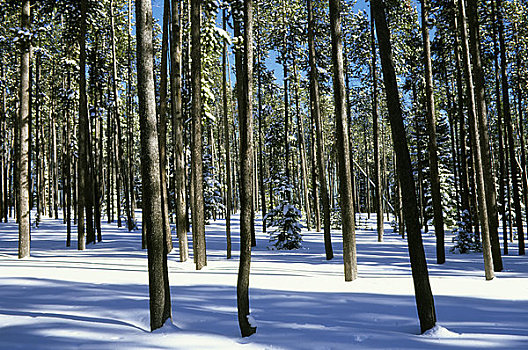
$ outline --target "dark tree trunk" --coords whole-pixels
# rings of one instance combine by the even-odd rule
[[[153,71],[152,22],[152,10],[150,0],[136,0],[138,93],[141,139],[141,163],[143,196],[142,200],[143,208],[143,225],[146,229],[148,253],[150,308],[150,323],[152,331],[163,326],[166,320],[171,317],[170,290],[169,286],[167,262],[167,248],[165,240],[161,199],[160,167],[159,148],[156,121],[156,107]]]
[[[433,297],[430,285],[427,266],[420,229],[415,187],[410,156],[402,114],[396,77],[392,55],[392,49],[390,41],[390,35],[385,15],[384,4],[382,0],[372,0],[371,4],[373,11],[378,40],[388,108],[397,167],[397,171],[401,186],[404,217],[407,229],[408,245],[418,313],[422,333],[434,327],[436,323],[436,316]]]
[[[317,76],[315,41],[314,22],[312,10],[312,0],[307,0],[308,24],[309,63],[310,65],[310,108],[313,121],[314,120],[316,131],[316,144],[317,170],[323,209],[324,239],[325,245],[326,259],[330,261],[333,257],[333,249],[331,244],[330,221],[330,204],[327,181],[326,177],[325,156],[320,110],[319,91]]]
[[[468,102],[469,102],[468,110],[471,134],[471,139],[473,159],[473,166],[475,173],[475,181],[477,189],[478,210],[483,243],[483,251],[486,279],[490,280],[494,278],[493,265],[490,242],[489,225],[487,203],[485,193],[486,192],[480,142],[482,142],[479,135],[479,131],[476,104],[475,105],[473,78],[470,70],[471,64],[469,54],[469,47],[467,34],[465,6],[461,0],[458,0],[458,15],[459,29],[461,33],[461,38],[462,50],[466,80]]]
[[[231,221],[230,221],[232,206],[231,166],[230,143],[230,129],[228,117],[229,115],[228,101],[227,82],[227,41],[223,40],[222,67],[222,83],[223,105],[223,117],[224,137],[224,141],[226,165],[226,183],[227,187],[226,200],[226,241],[227,245],[226,249],[227,259],[231,259]],[[227,31],[227,22],[226,11],[224,8],[222,17],[223,23],[223,29]],[[263,216],[266,210],[265,205],[264,201],[262,206]],[[260,154],[260,167],[262,164],[262,154]],[[263,188],[263,184],[261,182],[261,188]],[[263,193],[261,198],[264,198]],[[262,167],[261,169],[261,175],[262,173]]]
[[[237,301],[239,326],[243,337],[248,337],[256,332],[256,327],[250,323],[249,294],[249,285],[251,254],[251,234],[253,223],[252,211],[253,193],[253,126],[252,119],[253,75],[253,27],[252,20],[253,4],[252,0],[244,0],[244,54],[238,52],[236,57],[237,65],[237,82],[239,102],[240,150],[240,199],[241,203],[240,226],[240,260],[237,284]],[[241,19],[235,18],[235,35],[240,36]]]
[[[503,270],[498,231],[498,219],[496,190],[490,143],[488,131],[485,80],[480,54],[480,42],[477,4],[477,0],[468,0],[468,7],[469,11],[468,15],[470,34],[470,44],[471,56],[473,60],[473,72],[475,79],[475,95],[477,106],[477,112],[481,152],[482,157],[486,197],[486,201],[488,212],[490,242],[493,261],[494,271],[499,272]]]
[[[191,0],[191,39],[192,43],[191,52],[191,76],[192,98],[191,115],[192,113],[192,177],[193,195],[194,199],[192,208],[193,236],[193,244],[196,254],[195,261],[197,271],[206,266],[206,252],[205,229],[203,188],[203,179],[202,172],[203,168],[202,155],[202,128],[201,119],[202,115],[201,92],[201,43],[200,39],[201,15],[201,0]]]
[[[261,86],[261,46],[260,41],[261,39],[259,18],[258,12],[259,6],[258,3],[256,7],[257,11],[257,64],[258,70],[257,74],[258,116],[259,125],[258,134],[259,139],[258,140],[259,145],[258,156],[260,198],[261,202],[261,212],[263,220],[262,225],[262,229],[265,234],[266,231],[266,222],[264,219],[267,213],[265,188],[264,179],[264,161],[263,159],[264,147],[262,139],[263,135],[262,101]],[[226,135],[227,142],[229,142]]]
[[[517,232],[519,243],[519,255],[525,255],[524,229],[523,228],[521,203],[520,196],[519,173],[516,161],[514,137],[511,113],[511,109],[509,95],[509,89],[507,71],[507,63],[504,30],[502,0],[497,0],[499,25],[499,38],[501,54],[501,66],[502,88],[502,93],[504,113],[504,120],[506,131],[506,136],[508,140],[510,169],[512,184],[513,203],[515,210],[515,221],[517,228]]]
[[[132,28],[131,21],[132,15],[131,0],[128,0],[128,24],[127,43],[128,47],[127,52],[127,87],[128,91],[127,98],[127,159],[128,181],[129,183],[128,188],[129,190],[127,198],[129,202],[128,207],[128,230],[131,231],[136,227],[135,218],[135,192],[134,169],[133,146],[133,127],[132,96],[132,49],[131,45],[132,33]]]
[[[424,59],[426,90],[427,112],[426,124],[428,136],[429,169],[431,184],[431,192],[435,230],[436,240],[436,245],[437,263],[442,265],[445,261],[444,232],[444,223],[442,207],[442,201],[440,189],[440,181],[438,167],[438,150],[436,136],[436,118],[432,70],[428,18],[430,10],[430,5],[429,0],[421,0],[422,8],[421,14],[422,26],[422,37],[424,49]]]
[[[175,207],[176,215],[176,230],[179,243],[180,259],[182,262],[188,260],[188,246],[186,222],[186,203],[185,180],[185,174],[184,131],[184,119],[182,111],[182,83],[181,79],[182,55],[182,30],[180,17],[179,13],[180,9],[180,1],[172,0],[172,25],[171,56],[171,91],[173,139],[176,205]]]
[[[166,154],[167,144],[167,96],[168,74],[167,70],[168,50],[169,32],[170,10],[170,0],[164,0],[163,24],[162,43],[161,68],[160,87],[160,102],[158,126],[160,165],[161,197],[164,233],[166,237],[167,250],[170,254],[173,248],[172,238],[168,212],[168,206],[167,169],[167,158]]]
[[[371,68],[372,81],[373,85],[372,104],[373,131],[374,149],[374,168],[375,204],[377,216],[377,226],[378,242],[382,242],[384,233],[383,224],[383,215],[381,179],[380,159],[379,154],[379,145],[378,124],[379,120],[378,113],[378,106],[377,101],[378,97],[377,78],[377,68],[376,51],[374,29],[374,19],[372,13],[372,6],[371,9],[371,53],[372,57]]]
[[[461,61],[459,46],[458,29],[456,18],[456,7],[454,2],[453,5],[453,15],[452,28],[455,40],[454,50],[456,70],[457,100],[457,111],[459,126],[459,131],[460,171],[461,197],[462,219],[467,232],[472,232],[471,217],[470,192],[469,185],[469,174],[467,158],[466,127],[464,111],[464,103]]]

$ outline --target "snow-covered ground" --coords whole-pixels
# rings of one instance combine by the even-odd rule
[[[441,266],[435,264],[434,238],[430,233],[424,235],[439,326],[423,335],[419,331],[406,243],[387,226],[384,243],[376,242],[375,215],[369,220],[363,219],[357,233],[359,279],[352,282],[344,282],[339,230],[333,233],[334,261],[325,261],[322,233],[304,232],[304,249],[296,251],[273,251],[267,249],[267,236],[257,227],[258,244],[253,253],[250,284],[250,302],[252,314],[258,325],[257,333],[246,340],[239,337],[236,309],[236,283],[238,267],[238,219],[233,217],[233,259],[226,261],[224,222],[218,221],[207,226],[208,267],[196,272],[191,259],[185,263],[179,263],[177,248],[169,256],[169,262],[173,321],[153,334],[149,330],[148,284],[146,251],[141,250],[141,233],[104,225],[103,242],[88,246],[85,251],[77,251],[75,238],[70,249],[65,247],[65,228],[60,221],[45,218],[39,228],[32,231],[31,258],[17,260],[17,226],[12,223],[0,223],[0,349],[432,349],[528,349],[528,257],[518,257],[515,245],[510,246],[510,256],[504,257],[505,270],[492,281],[485,281],[481,254],[455,255],[447,252],[447,263]]]

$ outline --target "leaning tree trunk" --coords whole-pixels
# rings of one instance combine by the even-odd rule
[[[244,0],[244,56],[241,52],[237,52],[237,75],[240,117],[239,115],[240,143],[240,200],[241,204],[240,219],[240,259],[237,284],[237,301],[239,326],[243,337],[249,336],[256,332],[256,327],[250,323],[249,294],[249,282],[251,255],[251,234],[253,223],[252,211],[253,193],[253,129],[252,114],[253,80],[253,27],[252,22],[253,0]],[[235,35],[240,35],[241,19],[235,18]]]
[[[194,199],[192,208],[193,236],[193,242],[194,250],[196,254],[195,259],[196,267],[197,271],[206,266],[206,251],[204,210],[203,179],[202,173],[203,169],[202,154],[202,128],[201,119],[202,115],[201,94],[201,40],[200,36],[201,18],[201,0],[191,0],[191,70],[192,104],[191,108],[192,120],[192,177],[193,195]]]
[[[167,252],[163,224],[161,197],[160,170],[156,113],[156,106],[153,70],[152,17],[151,0],[136,0],[137,46],[138,94],[141,140],[141,161],[143,197],[143,225],[147,230],[148,264],[149,278],[150,312],[150,323],[152,331],[163,326],[164,322],[171,317],[170,290],[169,286],[167,262]]]
[[[29,163],[29,129],[30,97],[29,93],[30,85],[30,65],[31,43],[28,37],[22,39],[20,49],[21,53],[20,70],[20,79],[18,124],[19,150],[17,163],[18,211],[19,238],[18,253],[18,258],[24,258],[30,256],[30,217],[29,198],[30,194],[28,169]],[[29,31],[31,24],[31,17],[30,0],[24,0],[21,7],[21,26],[24,31]]]
[[[317,165],[319,183],[320,187],[323,210],[324,239],[325,245],[326,259],[330,261],[333,257],[333,250],[331,242],[330,223],[330,202],[329,198],[324,155],[325,155],[322,130],[322,125],[320,112],[319,89],[317,77],[316,55],[315,46],[315,35],[314,22],[312,8],[312,0],[307,0],[308,26],[309,59],[310,69],[310,97],[311,103],[310,108],[312,117],[314,121],[316,129],[316,133],[315,137],[316,141]]]
[[[428,271],[420,229],[417,200],[410,156],[400,102],[395,70],[392,55],[392,49],[390,41],[390,35],[385,15],[384,2],[380,0],[371,0],[378,40],[388,108],[397,167],[397,171],[401,186],[404,217],[407,229],[407,235],[410,259],[420,326],[422,333],[434,327],[436,323],[436,316],[433,297],[429,281]]]
[[[340,202],[342,222],[343,246],[343,254],[345,274],[345,281],[351,281],[357,278],[357,265],[355,231],[355,215],[353,203],[352,189],[348,126],[346,114],[346,91],[344,83],[343,46],[341,34],[341,6],[339,0],[330,0],[330,20],[332,44],[332,57],[334,74],[333,79],[334,95],[337,130],[336,136],[338,157],[339,179],[339,186]]]
[[[436,118],[431,58],[428,18],[430,10],[430,5],[429,0],[421,0],[422,8],[421,14],[422,26],[422,36],[424,48],[424,60],[425,72],[427,112],[426,125],[428,136],[429,169],[431,184],[431,192],[436,241],[437,264],[443,264],[445,261],[444,232],[444,223],[442,207],[442,201],[440,189],[440,181],[438,167],[438,150],[436,136]]]

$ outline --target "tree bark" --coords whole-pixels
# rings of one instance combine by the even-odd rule
[[[433,297],[430,285],[427,266],[420,229],[415,187],[410,156],[403,119],[396,77],[392,55],[392,49],[390,41],[390,35],[385,15],[384,2],[380,0],[371,0],[378,40],[388,108],[397,167],[397,171],[401,186],[404,217],[407,229],[408,245],[418,313],[422,333],[434,327],[436,323],[436,316]]]
[[[29,110],[30,98],[29,92],[30,86],[30,73],[31,45],[30,38],[23,37],[20,48],[21,53],[20,70],[19,110],[18,119],[18,124],[19,150],[17,171],[18,203],[18,217],[19,233],[18,258],[25,258],[30,256],[30,219],[29,196],[30,196],[28,166],[29,166],[29,120],[30,108]],[[30,31],[31,23],[31,12],[29,0],[23,0],[21,8],[21,26],[24,31]]]
[[[477,112],[482,160],[485,185],[486,201],[488,212],[490,243],[493,261],[494,271],[499,272],[503,270],[498,231],[498,216],[497,207],[496,188],[488,130],[485,79],[480,52],[480,41],[477,2],[476,0],[468,0],[468,14],[470,34],[470,49],[473,60],[473,72],[475,79],[475,94],[477,106]]]
[[[502,0],[497,0],[499,25],[499,35],[501,62],[502,94],[504,113],[504,120],[509,147],[509,154],[510,170],[512,185],[513,202],[515,210],[515,221],[517,228],[517,232],[519,244],[519,255],[525,255],[525,250],[524,233],[522,219],[522,213],[520,197],[519,173],[516,162],[515,147],[511,114],[511,109],[509,95],[509,89],[507,71],[507,66],[506,49],[504,35],[504,30]]]
[[[173,139],[176,205],[175,207],[176,213],[176,231],[179,243],[180,261],[186,261],[188,258],[188,245],[186,223],[186,203],[185,180],[185,162],[184,141],[183,137],[184,129],[184,119],[182,111],[182,83],[181,79],[182,65],[182,30],[180,17],[179,13],[180,9],[180,1],[172,0],[172,25],[171,56],[171,91]]]
[[[252,20],[253,0],[244,0],[244,56],[239,52],[236,58],[237,62],[237,80],[240,114],[239,118],[240,140],[240,199],[241,203],[240,222],[240,259],[237,284],[237,301],[239,326],[243,337],[248,337],[256,332],[256,327],[250,323],[249,294],[249,282],[251,255],[251,231],[254,224],[252,214],[253,190],[253,124],[252,120],[253,74],[253,27]],[[240,36],[240,19],[235,19],[235,35]]]
[[[228,115],[229,117],[227,79],[227,58],[228,54],[227,49],[227,42],[224,38],[223,44],[222,61],[222,84],[223,106],[224,143],[226,164],[226,183],[227,187],[226,192],[226,243],[227,244],[226,251],[227,259],[231,259],[231,224],[230,220],[232,207],[232,197],[231,174],[230,136],[231,136]],[[222,17],[223,23],[223,29],[227,30],[227,12],[224,8]],[[264,214],[266,210],[265,203],[262,209]],[[260,165],[262,160],[262,155],[260,155]]]
[[[378,97],[377,78],[377,66],[374,27],[374,18],[372,12],[372,6],[371,8],[371,26],[370,30],[371,38],[371,52],[372,58],[371,66],[372,81],[373,85],[372,89],[372,107],[373,129],[374,153],[374,175],[375,197],[375,204],[377,216],[377,226],[378,242],[382,242],[384,233],[383,224],[382,199],[381,176],[379,149],[379,145],[378,124],[379,120],[378,113],[378,106],[377,102]]]
[[[438,168],[438,150],[436,136],[436,118],[434,94],[432,71],[428,18],[430,10],[430,5],[429,0],[421,0],[422,39],[423,41],[426,90],[427,112],[426,125],[428,136],[429,169],[431,185],[431,193],[433,209],[436,243],[437,264],[443,264],[445,261],[444,232],[444,224],[440,186],[441,186]]]
[[[193,195],[194,198],[192,210],[193,232],[193,244],[196,254],[195,261],[197,271],[206,266],[206,252],[205,229],[203,188],[203,178],[202,174],[203,170],[202,153],[202,127],[201,120],[202,114],[201,91],[201,40],[200,36],[201,18],[201,0],[191,0],[191,40],[192,44],[191,51],[191,79],[192,101],[191,111],[192,117],[192,184],[194,192]]]
[[[138,91],[138,95],[141,137],[141,161],[143,196],[143,224],[147,230],[148,264],[149,278],[150,312],[150,323],[152,331],[161,327],[167,319],[171,317],[170,290],[169,286],[167,262],[167,248],[165,240],[161,207],[161,194],[158,134],[157,135],[155,90],[153,73],[152,12],[150,0],[136,0]]]
[[[160,165],[161,197],[164,233],[166,237],[167,250],[170,254],[173,248],[171,231],[168,214],[168,200],[167,177],[167,158],[166,154],[167,142],[167,93],[168,77],[167,66],[168,52],[170,9],[170,0],[164,0],[163,25],[162,42],[161,65],[160,88],[160,102],[158,126],[158,134],[160,161]]]
[[[342,222],[343,246],[343,254],[345,274],[345,281],[351,281],[357,278],[357,265],[355,231],[355,215],[353,203],[352,190],[348,126],[346,114],[346,92],[344,82],[343,48],[341,26],[341,5],[339,0],[330,0],[329,4],[330,12],[330,21],[332,45],[332,56],[334,76],[333,75],[334,98],[337,128],[336,143],[338,156],[339,186],[340,202]]]
[[[471,64],[469,54],[469,48],[467,34],[465,7],[462,0],[458,0],[458,15],[459,29],[461,33],[461,40],[465,74],[466,78],[467,94],[469,104],[468,109],[469,119],[471,131],[471,139],[473,159],[473,166],[475,173],[475,179],[477,190],[478,211],[479,215],[482,235],[485,273],[486,279],[490,280],[494,278],[493,265],[490,242],[489,225],[487,205],[485,190],[485,183],[480,143],[482,142],[479,135],[479,131],[476,106],[475,102],[474,91],[473,77],[470,70]]]
[[[315,137],[316,141],[317,165],[319,185],[320,186],[321,198],[323,209],[324,241],[325,245],[326,259],[330,261],[333,257],[333,249],[331,244],[330,221],[330,203],[328,191],[328,186],[326,176],[325,157],[320,110],[319,89],[317,75],[314,23],[312,8],[312,0],[307,0],[308,24],[309,63],[310,65],[310,98],[311,102],[310,107],[311,114],[315,124],[316,129],[316,133]]]

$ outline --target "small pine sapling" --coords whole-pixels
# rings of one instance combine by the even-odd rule
[[[279,205],[272,209],[265,217],[266,227],[276,227],[273,231],[270,232],[270,243],[272,243],[270,249],[285,250],[290,250],[302,248],[302,239],[301,230],[302,226],[300,222],[302,212],[293,205],[289,203],[289,198],[291,198],[292,186],[284,182],[277,188],[277,193],[280,200]]]
[[[471,252],[482,252],[482,244],[478,237],[475,233],[471,231],[470,227],[471,227],[469,214],[466,209],[461,215],[461,219],[453,229],[454,236],[452,240],[454,244],[450,250],[451,252],[463,254]]]

